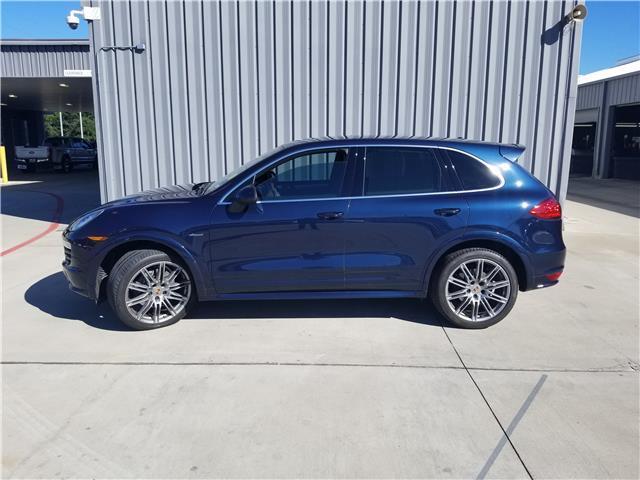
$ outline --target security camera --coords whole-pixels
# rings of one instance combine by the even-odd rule
[[[587,9],[585,5],[579,4],[574,7],[569,14],[565,15],[565,22],[568,23],[574,21],[578,22],[582,21],[586,18],[587,14]]]
[[[67,17],[67,23],[69,27],[73,30],[77,29],[79,25],[80,21],[78,17],[72,12]]]
[[[78,28],[80,21],[78,15],[83,16],[87,21],[91,21],[100,20],[101,17],[100,12],[100,7],[83,7],[82,10],[71,10],[66,18],[68,24],[70,28],[74,30]]]

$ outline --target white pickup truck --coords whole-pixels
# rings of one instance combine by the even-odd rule
[[[49,157],[50,154],[49,147],[45,146],[34,147],[26,146],[15,146],[15,159],[18,169],[23,171],[32,172],[36,170],[38,166],[44,165],[48,164],[50,160]]]
[[[82,165],[86,165],[97,168],[97,154],[95,148],[82,139],[75,137],[50,137],[45,140],[43,146],[37,147],[16,147],[15,156],[18,169],[30,172],[34,171],[40,166],[52,166],[55,170],[59,170],[66,173],[70,172],[75,166]]]

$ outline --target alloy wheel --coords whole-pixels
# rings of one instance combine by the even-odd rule
[[[487,259],[473,259],[461,263],[450,275],[447,280],[445,293],[448,306],[457,316],[465,320],[476,322],[491,320],[499,314],[508,304],[511,292],[511,282],[504,268],[497,263]]]
[[[126,306],[131,315],[139,321],[145,323],[158,324],[172,319],[186,307],[191,295],[191,284],[188,274],[181,266],[169,261],[161,261],[144,266],[135,273],[127,285],[125,298]]]

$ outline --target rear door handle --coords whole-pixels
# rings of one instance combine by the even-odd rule
[[[341,218],[344,214],[343,212],[321,212],[317,214],[317,217],[324,220],[333,220]]]
[[[434,212],[437,215],[447,217],[453,216],[458,214],[462,210],[459,208],[442,208],[440,209],[435,209]]]

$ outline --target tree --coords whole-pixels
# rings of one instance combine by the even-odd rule
[[[62,115],[64,137],[80,137],[80,121],[78,112],[63,112]],[[58,113],[44,114],[45,133],[47,137],[61,136],[59,115]],[[95,141],[96,137],[95,130],[95,121],[93,113],[82,113],[84,139],[88,141]]]

